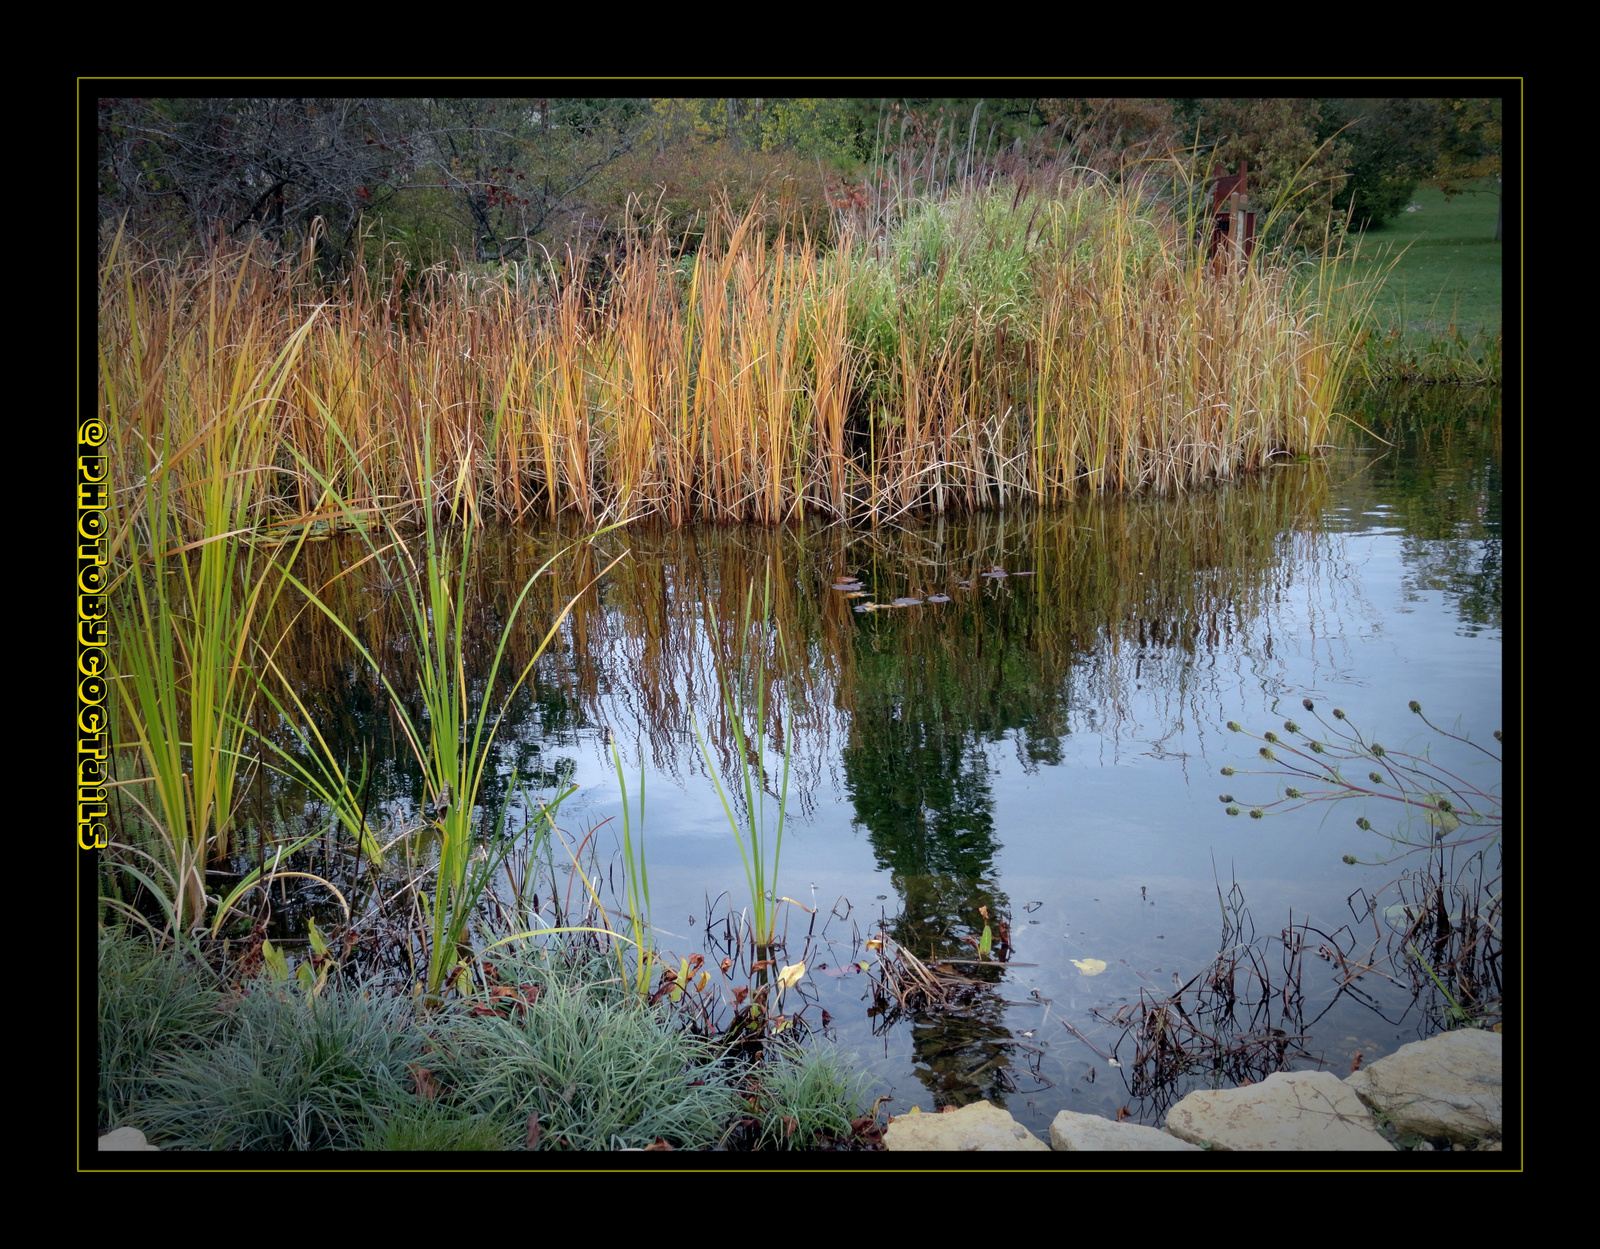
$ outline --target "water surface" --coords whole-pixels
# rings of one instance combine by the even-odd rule
[[[594,578],[503,724],[489,803],[505,801],[511,776],[541,795],[576,783],[559,823],[574,845],[587,835],[611,862],[622,811],[614,749],[635,802],[645,786],[644,838],[659,946],[678,955],[704,951],[704,930],[749,907],[744,872],[706,757],[744,816],[720,679],[767,661],[766,819],[774,819],[785,746],[790,754],[789,801],[777,892],[817,912],[784,903],[792,958],[807,928],[829,939],[814,947],[804,1020],[867,1066],[894,1113],[991,1097],[1041,1134],[1062,1107],[1158,1122],[1171,1097],[1133,1083],[1117,1016],[1194,978],[1221,950],[1303,924],[1368,950],[1399,868],[1347,866],[1384,849],[1353,823],[1365,808],[1347,801],[1254,819],[1225,815],[1222,792],[1246,808],[1280,797],[1279,777],[1219,774],[1265,766],[1231,720],[1259,733],[1336,707],[1389,750],[1432,750],[1487,788],[1499,770],[1430,733],[1406,707],[1417,699],[1435,722],[1487,742],[1502,717],[1501,510],[1498,399],[1433,391],[1352,404],[1360,424],[1331,455],[1177,499],[1086,500],[1059,510],[932,518],[869,530],[819,525],[781,529],[632,527],[584,544],[578,531],[552,523],[493,534],[475,571],[477,652],[486,656],[504,629],[512,596],[552,553],[571,547],[538,584],[508,650],[519,671],[559,605]],[[1368,1062],[1431,1030],[1409,989],[1370,975],[1354,986],[1308,949],[1299,968],[1297,1066],[1347,1073],[1357,1052]],[[985,919],[1009,925],[1011,965],[952,1012],[875,1011],[863,976],[837,974],[880,930],[923,957],[967,954]],[[307,691],[352,747],[390,740],[383,694],[330,638],[300,656]],[[410,650],[392,595],[377,578],[340,582],[347,607],[403,681]],[[423,799],[414,767],[400,751],[380,760],[376,800],[403,815]],[[752,636],[738,626],[749,594],[769,600],[770,627]],[[323,573],[356,561],[354,552],[325,543]],[[905,596],[918,605],[858,612]]]

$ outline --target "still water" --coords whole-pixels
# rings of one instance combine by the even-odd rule
[[[1434,1029],[1408,984],[1368,973],[1359,984],[1314,952],[1328,938],[1359,963],[1378,943],[1389,887],[1407,866],[1347,866],[1384,854],[1394,815],[1349,801],[1229,818],[1220,793],[1247,809],[1279,799],[1284,778],[1244,772],[1265,766],[1231,720],[1258,734],[1336,707],[1388,750],[1429,750],[1484,789],[1499,785],[1499,766],[1430,732],[1406,707],[1417,699],[1434,723],[1487,743],[1502,719],[1501,471],[1498,396],[1435,392],[1370,397],[1350,409],[1360,423],[1329,456],[1179,499],[1090,500],[1055,510],[902,521],[873,530],[817,525],[781,529],[628,527],[567,551],[538,583],[509,652],[519,671],[559,605],[593,579],[503,722],[490,800],[524,812],[508,781],[544,797],[575,783],[558,825],[611,864],[620,834],[619,757],[646,855],[658,947],[675,956],[706,952],[705,935],[749,907],[749,888],[711,769],[746,816],[718,678],[767,655],[766,821],[772,827],[788,747],[788,804],[777,887],[788,961],[812,932],[811,975],[784,1006],[862,1065],[892,1114],[990,1097],[1041,1135],[1063,1107],[1155,1124],[1180,1092],[1135,1081],[1133,1013],[1251,942],[1269,994],[1298,989],[1295,1011],[1237,1023],[1283,1026],[1296,1037],[1289,1065],[1344,1073]],[[946,1012],[876,1010],[864,976],[843,973],[880,932],[922,957],[970,957],[986,919],[1010,932],[1009,966]],[[545,524],[493,535],[476,570],[481,650],[497,641],[516,590],[578,531]],[[331,641],[302,655],[303,677],[350,742],[382,745],[389,721],[373,684]],[[338,590],[403,683],[408,647],[380,576]],[[402,813],[421,805],[420,781],[398,752],[378,767],[379,801]],[[748,595],[769,599],[769,628],[750,635],[738,624]],[[1292,922],[1310,943],[1291,977],[1279,936]],[[332,547],[316,558],[349,565],[355,556]]]

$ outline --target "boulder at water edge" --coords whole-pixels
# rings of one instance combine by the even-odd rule
[[[986,1101],[980,1101],[957,1110],[940,1113],[915,1113],[892,1117],[884,1135],[885,1148],[889,1151],[1049,1151],[1049,1147],[1016,1121],[1010,1114]]]
[[[1393,1151],[1393,1146],[1383,1138],[1369,1109],[1342,1080],[1328,1072],[1277,1072],[1260,1083],[1234,1089],[1192,1092],[1167,1115],[1166,1131],[1186,1141],[1219,1150],[1310,1151]]]

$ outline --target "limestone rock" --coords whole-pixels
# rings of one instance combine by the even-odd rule
[[[1167,1115],[1166,1131],[1198,1146],[1208,1142],[1217,1150],[1319,1151],[1392,1150],[1393,1146],[1383,1138],[1369,1110],[1346,1084],[1328,1072],[1277,1072],[1258,1084],[1230,1090],[1192,1092]]]
[[[884,1135],[885,1148],[889,1151],[1048,1151],[1049,1147],[1016,1121],[1010,1114],[986,1101],[979,1101],[952,1112],[909,1114],[892,1117]]]
[[[1397,1133],[1467,1143],[1499,1139],[1502,1134],[1502,1036],[1483,1030],[1456,1030],[1405,1045],[1394,1054],[1378,1060],[1344,1081],[1366,1104],[1386,1116]]]
[[[1063,1110],[1053,1120],[1050,1127],[1051,1148],[1058,1151],[1198,1151],[1200,1147],[1161,1130],[1131,1123],[1118,1123],[1099,1116]]]
[[[159,1147],[149,1144],[140,1130],[124,1126],[116,1129],[99,1138],[98,1143],[98,1151],[159,1151]]]

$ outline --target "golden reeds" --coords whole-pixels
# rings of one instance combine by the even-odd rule
[[[282,361],[287,369],[270,402],[248,408],[256,467],[239,520],[259,524],[418,509],[424,499],[456,499],[468,515],[511,519],[572,514],[592,523],[644,516],[783,522],[804,512],[877,521],[915,510],[966,510],[1146,486],[1166,491],[1259,468],[1277,455],[1310,453],[1323,442],[1349,355],[1338,307],[1361,301],[1329,261],[1310,283],[1262,259],[1220,272],[1187,233],[1114,189],[1076,188],[1048,197],[980,191],[918,208],[881,246],[832,249],[758,228],[755,214],[714,222],[694,255],[676,254],[662,235],[640,235],[599,284],[576,259],[537,277],[522,269],[376,277],[359,268],[332,290],[312,284],[309,263],[285,269],[246,252],[168,264],[109,248],[102,272],[102,406],[116,415],[117,480],[130,489],[154,444],[196,455],[171,495],[181,533],[201,537],[194,504],[208,432]],[[434,481],[423,481],[423,444],[435,448]],[[304,334],[298,354],[283,352],[293,333]]]

